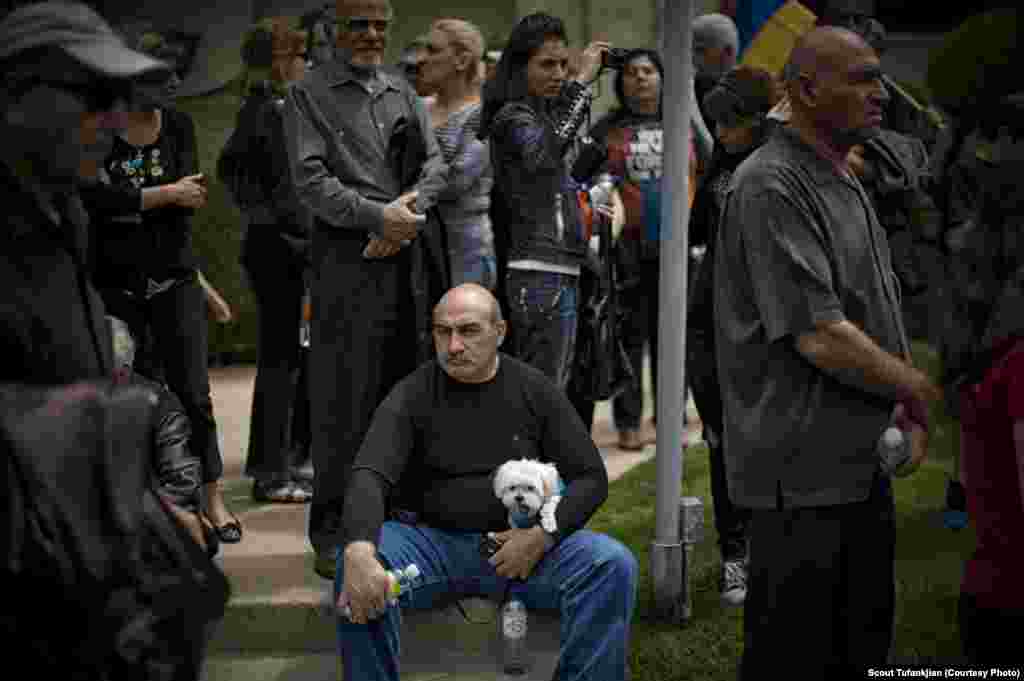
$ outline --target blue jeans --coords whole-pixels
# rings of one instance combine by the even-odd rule
[[[506,290],[513,343],[512,354],[547,375],[559,389],[565,390],[570,377],[575,348],[577,321],[578,276],[536,271],[509,269],[506,280]]]
[[[622,681],[627,675],[629,632],[635,604],[638,576],[637,560],[628,548],[606,535],[580,530],[571,534],[541,559],[528,579],[518,584],[516,590],[529,610],[560,612],[561,649],[555,678],[564,681]],[[479,553],[480,533],[447,532],[425,526],[386,521],[382,528],[377,552],[385,569],[403,568],[414,562],[422,572],[410,591],[400,597],[398,607],[388,607],[384,615],[366,624],[354,624],[342,615],[338,619],[339,646],[347,678],[363,681],[399,681],[399,634],[402,608],[428,610],[446,605],[454,599],[473,596],[500,599],[507,583]],[[339,550],[334,597],[340,593],[344,578],[344,554]]]

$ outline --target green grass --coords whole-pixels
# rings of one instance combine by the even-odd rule
[[[631,664],[633,681],[714,680],[735,680],[743,645],[742,609],[721,606],[717,586],[719,559],[711,505],[709,459],[705,446],[691,448],[686,455],[683,494],[702,497],[705,511],[704,540],[694,548],[690,565],[693,616],[685,626],[658,621],[653,615],[653,597],[648,558],[655,519],[656,462],[652,460],[635,468],[611,485],[609,499],[589,523],[592,530],[608,533],[628,545],[639,560],[641,571],[640,592],[632,631]],[[897,525],[894,660],[902,664],[956,663],[961,655],[956,619],[956,607],[963,564],[974,545],[974,533],[969,528],[956,533],[942,527],[941,512],[945,503],[945,490],[958,440],[956,424],[939,408],[935,410],[931,455],[914,476],[895,482]],[[915,362],[936,376],[939,358],[927,346],[915,345]]]

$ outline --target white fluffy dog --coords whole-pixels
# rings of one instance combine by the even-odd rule
[[[510,460],[498,468],[494,476],[494,493],[509,512],[510,527],[527,528],[539,521],[546,531],[553,532],[556,528],[554,513],[564,490],[564,485],[555,466],[530,459]]]

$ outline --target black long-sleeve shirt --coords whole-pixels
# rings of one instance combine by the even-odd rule
[[[162,280],[190,275],[198,264],[192,249],[191,220],[194,210],[174,205],[163,206],[142,212],[142,189],[172,183],[199,172],[194,124],[188,114],[172,109],[163,109],[160,135],[153,144],[136,147],[117,137],[111,153],[104,162],[105,182],[82,185],[82,198],[91,217],[90,257],[96,283],[99,288],[145,288],[146,279]]]
[[[395,387],[377,411],[355,461],[344,508],[345,544],[354,541],[376,542],[390,502],[417,513],[426,524],[446,530],[472,532],[508,530],[507,511],[493,492],[492,474],[503,462],[527,457],[555,464],[566,487],[555,514],[560,538],[582,527],[607,497],[608,483],[605,465],[572,404],[541,372],[520,361],[502,354],[497,375],[484,384],[463,384],[448,377],[435,360],[423,365]]]

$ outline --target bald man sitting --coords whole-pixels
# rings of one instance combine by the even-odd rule
[[[362,681],[398,679],[399,612],[386,606],[388,581],[385,571],[417,564],[423,575],[400,601],[401,608],[431,609],[465,596],[501,597],[510,580],[526,580],[516,586],[528,609],[559,611],[564,634],[556,676],[557,680],[620,681],[626,678],[629,627],[634,608],[638,567],[631,550],[610,537],[581,529],[607,497],[608,483],[604,463],[570,402],[541,371],[499,352],[507,327],[494,296],[478,284],[465,284],[449,291],[435,308],[433,334],[437,357],[400,382],[377,410],[355,462],[343,514],[344,550],[339,554],[336,587],[340,607],[348,603],[352,617],[339,616],[339,641],[346,677]],[[555,463],[567,487],[555,514],[557,528],[550,534],[542,528],[508,529],[507,511],[493,493],[491,475],[504,462],[523,457]],[[483,534],[493,530],[502,546],[490,560],[480,556],[479,545]],[[418,515],[416,525],[387,519],[395,505]]]
[[[927,447],[927,404],[941,395],[927,375],[913,367],[886,237],[867,194],[848,164],[849,149],[879,133],[887,95],[877,54],[860,36],[843,28],[817,28],[804,36],[791,55],[787,87],[792,119],[737,168],[725,199],[715,264],[716,348],[723,406],[729,497],[737,506],[751,508],[748,595],[745,604],[742,679],[768,679],[784,668],[789,678],[824,679],[861,677],[865,665],[885,665],[893,631],[894,597],[894,530],[892,489],[875,450],[880,436],[893,420],[910,436],[913,467],[924,458]]]

